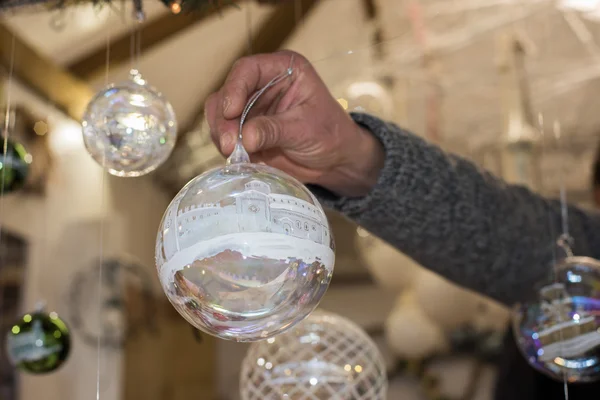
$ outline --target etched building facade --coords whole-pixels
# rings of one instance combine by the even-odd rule
[[[266,232],[279,233],[313,241],[317,243],[329,246],[331,241],[325,215],[319,208],[307,202],[291,196],[276,194],[271,193],[269,185],[263,182],[254,180],[245,184],[245,190],[234,197],[236,201],[188,206],[178,211],[175,218],[174,211],[178,209],[178,203],[173,204],[172,209],[168,212],[163,233],[163,240],[166,260],[168,260],[180,249],[186,248],[203,240],[208,240],[223,235],[241,232]]]

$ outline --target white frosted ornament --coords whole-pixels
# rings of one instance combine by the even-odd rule
[[[241,400],[264,400],[268,399],[313,400],[348,399],[357,400],[385,400],[387,395],[387,378],[384,360],[376,345],[362,329],[350,320],[334,314],[316,310],[306,319],[288,331],[276,337],[252,344],[242,364],[240,379]]]
[[[411,286],[422,267],[415,262],[413,260],[382,240],[378,239],[362,228],[358,227],[355,241],[365,265],[380,286],[394,290],[401,290]]]
[[[154,170],[167,160],[175,145],[177,134],[177,123],[173,108],[163,95],[147,84],[137,70],[132,70],[128,81],[117,84],[111,84],[96,94],[87,106],[82,123],[83,136],[85,147],[94,160],[102,166],[112,175],[123,177],[135,177],[144,175]]]
[[[392,117],[394,110],[393,98],[389,90],[384,87],[381,83],[376,80],[370,79],[349,81],[344,83],[339,92],[343,96],[338,100],[347,111],[356,112],[366,112],[388,120]]]
[[[443,331],[436,323],[423,312],[416,300],[414,292],[410,289],[401,295],[385,323],[385,337],[390,347],[397,356],[409,359],[420,359],[425,358],[437,353],[447,350],[448,344]]]
[[[474,293],[458,286],[436,274],[423,268],[415,279],[414,288],[416,300],[423,311],[443,329],[449,331],[459,327],[464,324],[471,321],[477,312],[480,297]]]
[[[302,320],[314,310],[329,286],[334,266],[334,242],[326,216],[318,201],[303,184],[283,172],[265,165],[252,164],[241,143],[242,126],[249,110],[263,92],[291,74],[291,70],[276,78],[251,98],[241,118],[239,140],[226,165],[206,172],[190,181],[171,202],[162,219],[157,237],[156,262],[160,281],[168,298],[180,314],[191,324],[202,331],[221,338],[239,341],[256,341],[277,335]]]

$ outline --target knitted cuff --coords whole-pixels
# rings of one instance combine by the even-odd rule
[[[406,141],[408,133],[406,133],[384,121],[371,115],[359,113],[350,113],[353,120],[375,136],[383,145],[385,153],[385,161],[377,182],[369,194],[363,197],[354,198],[338,196],[326,189],[322,187],[314,185],[307,186],[319,200],[323,206],[340,212],[349,217],[358,216],[369,208],[374,199],[381,198],[381,195],[389,192],[391,183],[395,182],[401,170],[400,161],[404,159],[403,155],[406,150],[402,144]]]

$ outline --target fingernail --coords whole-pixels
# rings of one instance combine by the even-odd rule
[[[233,143],[235,139],[234,134],[235,133],[229,132],[224,134],[221,138],[220,143],[222,151],[223,150],[228,149]]]
[[[227,96],[224,100],[223,105],[223,109],[225,113],[231,105],[231,99],[228,97]]]

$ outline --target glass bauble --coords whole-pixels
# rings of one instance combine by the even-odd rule
[[[23,316],[12,326],[11,330],[7,335],[7,348],[9,359],[13,365],[21,371],[33,374],[43,374],[57,370],[67,360],[70,350],[71,343],[69,330],[66,325],[54,311],[49,314],[42,312],[35,312]]]
[[[334,243],[326,216],[318,201],[306,187],[290,176],[269,166],[244,162],[211,170],[195,178],[186,185],[173,200],[164,214],[157,237],[156,260],[159,276],[168,298],[182,316],[198,329],[221,338],[242,341],[253,341],[271,337],[282,332],[306,317],[317,305],[329,286],[334,266]]]
[[[308,399],[319,400],[341,399],[364,400],[385,400],[387,395],[387,377],[384,359],[372,339],[356,324],[341,316],[316,310],[306,319],[282,335],[252,344],[242,364],[240,380],[241,400],[285,399],[294,400]]]
[[[110,174],[122,177],[138,177],[154,170],[168,159],[175,145],[177,133],[177,123],[173,108],[163,95],[148,85],[137,72],[133,71],[130,80],[119,84],[112,84],[98,93],[88,104],[82,123],[84,141],[86,148],[95,161],[107,169]]]
[[[600,261],[585,257],[568,257],[556,266],[557,276],[536,290],[537,296],[530,301],[517,305],[513,314],[513,328],[518,345],[525,358],[533,367],[549,376],[561,381],[565,378],[570,382],[590,382],[600,378]]]
[[[3,150],[0,153],[0,185],[2,185],[2,179],[4,193],[8,193],[16,191],[20,189],[25,185],[29,171],[29,166],[31,157],[20,143],[11,140],[7,140],[6,154]],[[3,145],[4,140],[0,138],[0,145]]]

